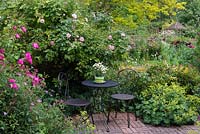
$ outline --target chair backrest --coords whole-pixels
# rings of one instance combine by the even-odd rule
[[[71,98],[69,92],[69,81],[66,73],[62,72],[61,71],[58,75],[58,89],[61,94],[62,92],[63,87],[64,89],[64,93],[65,99]]]
[[[130,68],[126,68],[119,70],[117,74],[117,79],[119,84],[119,88],[118,88],[120,93],[129,93],[133,94],[135,86],[136,86],[134,82],[136,82],[139,77],[139,74],[134,69]]]

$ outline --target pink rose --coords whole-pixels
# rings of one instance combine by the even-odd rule
[[[15,33],[15,38],[18,39],[20,39],[20,35],[17,33],[16,35]]]
[[[32,64],[32,58],[30,52],[26,52],[25,55],[25,60],[31,64]]]
[[[34,42],[33,44],[32,42],[32,45],[34,49],[38,49],[39,47],[38,43]]]
[[[116,48],[115,47],[114,45],[108,45],[108,49],[112,51]]]
[[[195,46],[191,44],[187,46],[190,48],[195,48]]]
[[[8,81],[11,83],[15,83],[16,82],[15,79],[9,79]]]
[[[109,35],[108,38],[110,40],[112,40],[112,35]]]
[[[79,40],[80,42],[84,42],[84,37],[80,37]]]
[[[10,83],[10,87],[14,89],[18,90],[18,85],[16,83],[12,83],[11,85]]]
[[[54,41],[50,41],[50,45],[53,45],[51,46],[55,45]]]
[[[26,27],[22,26],[21,28],[22,32],[26,33],[27,31]]]
[[[13,30],[17,30],[17,26],[13,26],[12,28]]]
[[[66,36],[68,39],[72,36],[71,35],[70,33],[67,33]]]
[[[4,54],[0,53],[0,60],[4,60],[5,57]]]
[[[17,62],[18,64],[23,65],[24,64],[24,60],[23,59],[19,59]]]

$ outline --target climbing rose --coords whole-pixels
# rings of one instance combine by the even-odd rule
[[[12,29],[15,30],[17,29],[17,26],[13,26]]]
[[[108,45],[108,49],[112,51],[115,49],[115,46],[112,45]]]
[[[66,36],[68,39],[72,36],[71,35],[70,33],[67,33]]]
[[[79,40],[80,42],[84,42],[84,37],[80,37]]]
[[[24,64],[24,60],[23,59],[19,59],[17,62],[18,64],[23,65]]]
[[[27,30],[26,27],[22,26],[21,28],[22,32],[26,33]]]
[[[25,55],[25,60],[31,64],[32,64],[32,58],[30,52],[26,52]]]
[[[35,43],[32,43],[33,48],[38,49],[39,47],[38,43],[34,42]]]
[[[20,38],[20,36],[17,32],[17,34],[15,34],[15,38],[18,39]]]
[[[13,80],[12,78],[8,80],[10,83],[15,83],[16,82],[14,78]]]
[[[109,35],[108,38],[110,40],[112,40],[112,35]]]
[[[14,89],[18,90],[18,85],[16,83],[12,83],[11,85],[10,83],[10,87]]]

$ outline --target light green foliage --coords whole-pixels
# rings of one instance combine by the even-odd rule
[[[176,15],[176,11],[179,10],[184,9],[185,2],[179,2],[176,0],[145,0],[141,1],[133,0],[114,0],[108,1],[104,0],[104,1],[97,0],[95,1],[89,1],[92,7],[95,8],[96,8],[97,11],[102,11],[108,13],[109,13],[113,16],[113,20],[118,24],[122,24],[126,26],[128,26],[134,28],[139,25],[147,23],[160,17],[161,13],[162,14],[166,16],[172,16]]]
[[[192,123],[197,120],[197,109],[186,100],[188,99],[185,95],[185,88],[178,85],[174,83],[170,84],[172,85],[166,85],[168,84],[163,85],[159,84],[155,84],[151,86],[146,90],[144,90],[141,94],[139,98],[141,102],[142,103],[137,105],[138,113],[138,114],[142,116],[143,120],[145,123],[149,123],[157,125],[170,125],[174,124],[179,125],[190,123]]]

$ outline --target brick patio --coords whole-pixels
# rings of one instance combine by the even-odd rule
[[[96,114],[94,115],[94,119],[96,127],[95,134],[200,134],[200,128],[196,127],[198,126],[190,125],[186,125],[179,127],[157,127],[143,124],[139,119],[136,122],[135,120],[135,116],[132,114],[130,114],[131,124],[129,129],[127,126],[127,122],[126,117],[127,119],[127,114],[125,113],[118,113],[118,117],[116,118],[114,118],[114,113],[111,113],[109,125],[108,126],[110,130],[110,132],[106,132],[106,127],[104,126],[103,119],[105,119],[106,118],[102,115],[104,114]]]

